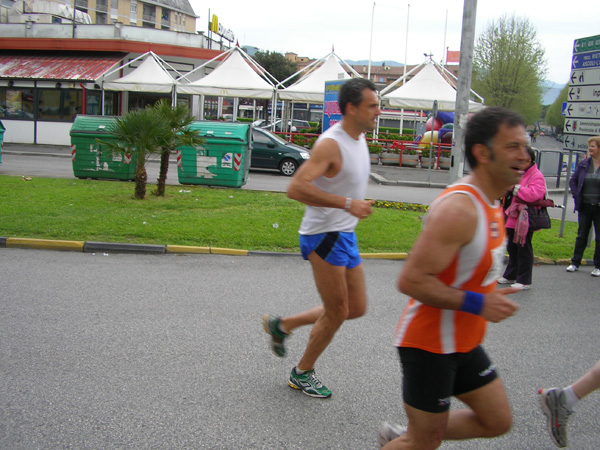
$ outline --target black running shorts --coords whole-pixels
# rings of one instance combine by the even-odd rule
[[[434,413],[441,413],[447,411],[450,406],[450,398],[479,388],[486,385],[497,378],[496,369],[481,346],[477,346],[474,350],[466,353],[438,354],[414,348],[398,347],[403,373],[403,394],[404,402],[410,406],[423,411]]]

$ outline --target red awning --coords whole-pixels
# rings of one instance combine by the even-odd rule
[[[95,81],[116,65],[123,59],[123,55],[82,56],[12,55],[0,55],[0,78],[9,79],[50,80],[73,81]]]

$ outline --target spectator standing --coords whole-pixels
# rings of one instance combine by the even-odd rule
[[[545,179],[535,163],[535,152],[527,146],[528,160],[528,166],[520,181],[511,191],[511,203],[505,211],[506,219],[507,248],[509,255],[509,260],[503,276],[497,282],[501,284],[509,284],[513,287],[525,290],[531,288],[534,257],[532,242],[533,234],[537,230],[530,228],[527,216],[528,206],[545,198],[546,192],[546,186]]]
[[[578,271],[586,248],[590,231],[593,224],[595,234],[594,269],[590,274],[595,277],[600,277],[600,136],[593,136],[588,139],[588,157],[579,163],[570,179],[569,185],[575,204],[574,210],[578,212],[578,231],[571,263],[567,268],[567,272],[573,272]]]

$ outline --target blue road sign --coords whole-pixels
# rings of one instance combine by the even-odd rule
[[[592,69],[590,68],[600,67],[600,50],[596,51],[592,51],[583,53],[578,53],[573,55],[572,62],[572,69]]]

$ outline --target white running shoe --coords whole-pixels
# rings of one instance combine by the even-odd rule
[[[408,428],[399,425],[388,423],[390,422],[381,422],[378,432],[380,446],[382,447],[393,440],[406,433]]]
[[[573,272],[578,271],[578,266],[573,265],[575,264],[570,264],[566,269],[567,272]]]
[[[600,270],[599,268],[595,268],[591,273],[591,276],[596,277],[600,277]]]
[[[548,389],[541,389],[538,391],[540,404],[543,412],[547,418],[547,424],[550,435],[554,442],[558,447],[562,448],[567,446],[567,422],[569,417],[573,412],[566,408],[564,401],[564,394],[562,389],[558,388],[552,388]]]
[[[508,280],[508,279],[504,277],[500,277],[497,281],[498,284],[511,284],[515,283],[516,280]]]
[[[510,287],[517,288],[523,290],[529,290],[531,287],[531,285],[528,285],[520,283],[515,283],[510,285],[512,286]]]

